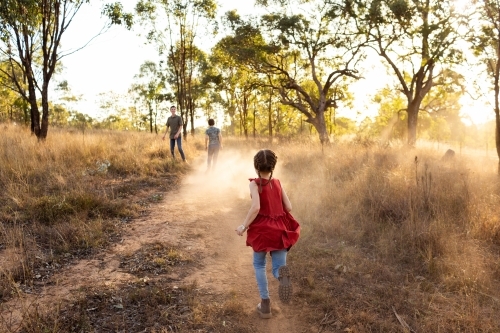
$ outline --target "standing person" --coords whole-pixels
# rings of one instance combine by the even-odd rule
[[[205,132],[206,136],[205,137],[205,147],[208,153],[207,162],[207,173],[216,166],[219,149],[223,149],[222,142],[222,137],[220,129],[214,126],[215,124],[214,119],[209,119],[208,122],[209,128]],[[211,162],[213,158],[213,163]]]
[[[162,139],[165,140],[165,135],[166,137],[169,127],[170,129],[170,150],[173,158],[175,159],[174,150],[176,141],[177,143],[177,147],[183,161],[186,162],[186,159],[182,147],[182,139],[181,134],[183,127],[182,118],[176,114],[176,106],[171,106],[170,110],[171,116],[167,120],[165,133]]]
[[[247,229],[247,246],[251,246],[253,250],[253,264],[261,301],[257,306],[257,310],[262,318],[271,318],[270,300],[266,272],[266,256],[269,251],[272,259],[272,275],[279,280],[279,297],[281,301],[287,302],[291,299],[292,290],[290,270],[286,264],[287,252],[298,240],[300,232],[300,225],[290,213],[292,206],[288,197],[279,180],[272,177],[277,160],[276,154],[270,150],[260,150],[254,157],[254,165],[258,178],[250,179],[249,185],[252,203],[244,222],[235,231],[241,237]]]

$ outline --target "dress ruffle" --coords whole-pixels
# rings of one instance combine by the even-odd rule
[[[271,179],[272,186],[262,186],[262,193],[260,193],[261,209],[258,215],[250,225],[247,234],[247,239],[246,244],[252,247],[254,251],[259,252],[265,251],[266,252],[277,250],[290,249],[298,240],[300,233],[300,225],[292,215],[283,209],[280,182],[276,179]]]

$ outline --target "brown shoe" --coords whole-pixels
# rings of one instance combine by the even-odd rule
[[[278,291],[279,297],[281,301],[286,303],[290,301],[292,295],[292,291],[291,276],[289,268],[285,265],[286,266],[281,266],[279,269],[279,278],[278,276],[279,284],[279,289]]]
[[[271,318],[272,315],[271,314],[270,299],[261,299],[261,301],[257,306],[257,310],[259,313],[261,318],[267,319]]]

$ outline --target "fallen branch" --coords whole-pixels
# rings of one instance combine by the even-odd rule
[[[409,332],[416,333],[416,331],[411,328],[405,321],[403,318],[398,315],[394,307],[392,307],[394,313],[399,322],[403,327],[405,332]]]

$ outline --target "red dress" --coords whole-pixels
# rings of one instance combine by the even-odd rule
[[[289,249],[297,242],[300,232],[300,225],[290,213],[284,210],[282,199],[282,189],[279,180],[274,178],[267,184],[267,180],[256,178],[249,181],[255,181],[258,187],[261,180],[262,182],[262,191],[259,195],[260,199],[260,209],[258,215],[250,225],[247,234],[246,246],[251,246],[255,252],[267,252],[277,250]]]

